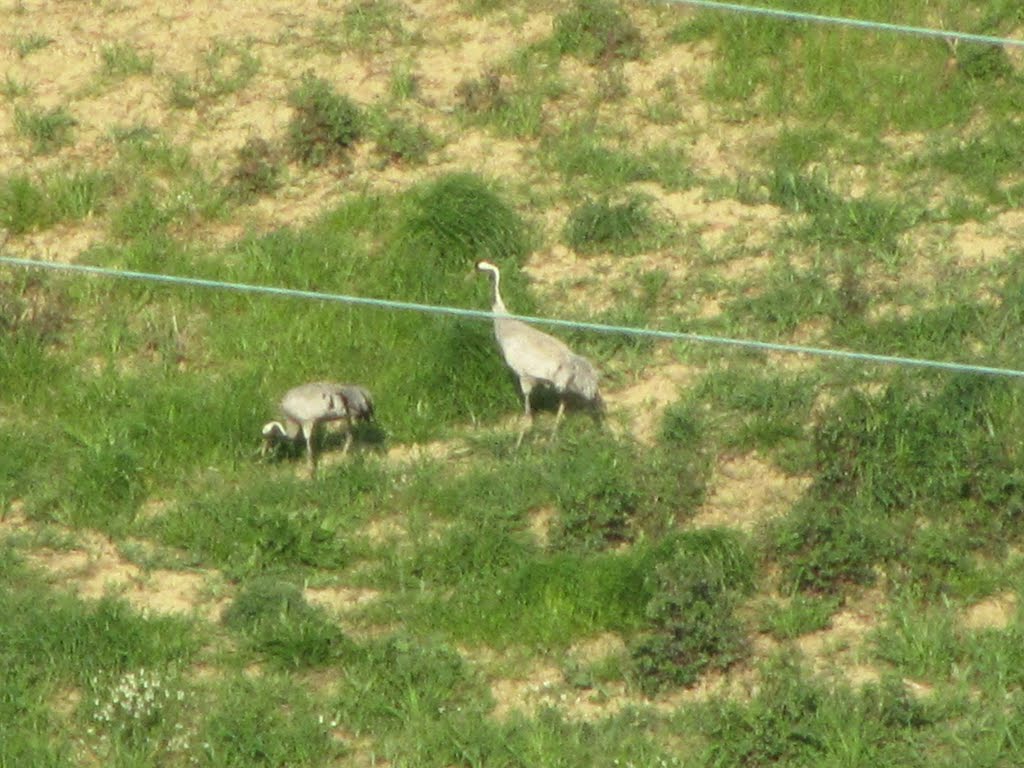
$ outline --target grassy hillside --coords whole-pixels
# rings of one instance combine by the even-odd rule
[[[1023,759],[1024,497],[1019,380],[575,330],[555,331],[600,368],[608,415],[603,425],[572,411],[554,436],[555,399],[539,397],[537,422],[517,450],[522,403],[485,320],[0,266],[0,766],[887,766],[1019,765]],[[3,255],[475,309],[490,307],[490,285],[472,266],[482,257],[501,265],[505,303],[524,314],[1024,369],[1021,151],[1024,54],[1004,49],[613,0],[531,3],[364,0],[345,4],[264,1],[155,9],[134,3],[14,5],[0,11],[0,226],[9,234]],[[378,418],[343,456],[338,430],[325,430],[320,471],[310,478],[299,450],[260,457],[260,429],[287,388],[317,378],[358,382],[374,393]],[[1024,39],[1024,14],[1015,2],[818,2],[775,6]]]

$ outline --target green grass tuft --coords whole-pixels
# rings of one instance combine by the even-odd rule
[[[554,21],[553,44],[558,53],[577,55],[593,63],[607,63],[615,59],[635,60],[639,57],[643,47],[642,36],[625,11],[613,0],[577,0],[571,8],[559,14]]]
[[[221,568],[232,577],[287,571],[308,572],[314,569],[337,569],[345,566],[351,558],[345,536],[364,486],[376,474],[355,472],[346,468],[342,473],[321,472],[321,481],[315,486],[292,476],[282,477],[280,472],[254,474],[249,492],[221,492],[210,490],[173,509],[147,526],[163,543],[187,549],[196,561]],[[336,503],[343,498],[349,499],[347,515],[342,515],[330,500]],[[254,419],[252,427],[254,444],[258,435],[258,420]]]
[[[178,73],[171,73],[169,80],[168,103],[174,108],[189,109],[224,98],[245,88],[259,72],[261,65],[260,61],[251,51],[248,43],[235,43],[217,39],[202,55],[197,74],[193,77]]]
[[[746,364],[739,364],[708,374],[687,396],[695,410],[702,403],[704,410],[714,414],[713,434],[717,444],[723,449],[747,452],[755,450],[787,461],[810,462],[807,425],[820,381],[817,375],[765,375],[762,369]],[[678,422],[666,426],[671,430],[678,430],[680,439],[695,435],[697,428],[693,423]],[[682,404],[673,413],[678,420],[686,417],[686,405]]]
[[[78,123],[65,108],[57,106],[48,110],[27,110],[17,107],[14,113],[14,123],[17,133],[31,141],[34,152],[42,154],[51,154],[72,142],[72,129]]]
[[[48,203],[44,191],[25,175],[8,176],[0,189],[0,226],[12,233],[18,234],[50,226],[54,220],[52,208]]]
[[[236,164],[229,177],[228,184],[230,193],[244,202],[250,201],[261,195],[272,192],[280,186],[282,169],[281,164],[273,147],[265,140],[257,136],[252,136],[236,151]]]
[[[453,298],[453,289],[470,276],[477,259],[493,260],[501,265],[521,262],[530,247],[527,227],[518,214],[490,185],[477,175],[453,172],[412,189],[397,225],[393,274],[394,288],[416,299]]]
[[[240,768],[244,766],[294,766],[298,768],[321,766],[335,761],[344,756],[346,750],[332,735],[334,718],[331,712],[318,702],[301,686],[282,677],[267,675],[248,676],[239,674],[228,679],[218,687],[212,701],[206,706],[194,739],[199,747],[196,752],[202,763],[219,768]]]
[[[116,129],[111,133],[119,156],[125,163],[150,170],[160,177],[175,177],[190,169],[192,163],[191,152],[186,148],[174,145],[167,138],[145,124],[140,124]]]
[[[710,740],[704,756],[707,765],[770,765],[843,764],[865,760],[876,765],[925,765],[936,754],[946,754],[943,735],[949,724],[942,722],[943,704],[914,697],[902,680],[888,678],[855,691],[843,686],[828,686],[804,673],[794,658],[780,655],[762,664],[763,685],[748,703],[722,697],[713,701],[697,716],[696,725]]]
[[[463,708],[480,716],[489,709],[489,697],[456,650],[446,645],[417,638],[397,636],[371,642],[352,650],[345,659],[346,679],[336,703],[341,720],[358,734],[386,732],[405,728],[420,721],[434,722],[443,719],[445,710],[454,712]]]
[[[112,213],[111,220],[111,232],[115,237],[125,240],[150,240],[165,232],[172,219],[172,214],[160,201],[154,188],[147,184],[142,184],[136,191],[134,196]]]
[[[242,633],[254,649],[288,669],[325,665],[337,659],[344,649],[346,640],[342,632],[325,614],[323,610],[310,605],[305,599],[301,589],[292,583],[271,577],[257,577],[244,583],[235,599],[223,612],[221,621],[228,627]]]
[[[14,78],[10,73],[6,73],[3,81],[0,85],[0,93],[6,100],[11,101],[26,95],[30,92],[30,87],[25,83]]]
[[[646,600],[650,594],[645,582],[645,574],[651,566],[651,553],[581,555],[569,553],[519,557],[517,563],[494,574],[462,582],[458,591],[450,596],[425,602],[416,613],[416,625],[445,632],[453,641],[476,643],[483,642],[499,648],[517,645],[533,648],[564,648],[578,640],[597,633],[635,630],[641,624]]]
[[[785,603],[773,605],[763,618],[761,629],[770,633],[779,640],[790,640],[803,635],[828,628],[832,615],[839,606],[839,600],[831,597],[816,597],[798,593],[791,596]]]
[[[19,58],[24,59],[32,53],[43,49],[55,42],[54,39],[42,34],[35,33],[31,34],[16,36],[13,42],[12,47]]]
[[[667,687],[692,685],[708,669],[724,669],[746,657],[748,652],[745,634],[735,614],[737,597],[753,587],[754,565],[751,555],[740,537],[724,530],[708,530],[681,535],[661,545],[670,552],[654,569],[647,589],[651,596],[645,610],[651,630],[640,637],[630,651],[642,691],[652,695]]]
[[[153,72],[154,58],[152,54],[141,54],[131,43],[121,42],[102,46],[100,53],[103,75],[120,78],[141,75],[149,75]]]
[[[375,120],[373,132],[377,152],[391,162],[416,165],[426,163],[429,154],[438,144],[437,140],[426,127],[403,117],[383,116]]]
[[[33,669],[37,680],[59,681],[68,684],[87,685],[93,677],[120,673],[144,667],[160,668],[172,664],[186,663],[198,650],[198,641],[189,622],[179,618],[159,617],[142,618],[123,601],[108,597],[98,601],[84,602],[69,594],[52,591],[16,563],[5,561],[2,565],[6,584],[0,591],[0,605],[8,618],[0,629],[5,665],[9,670]],[[40,668],[38,658],[46,658],[47,664]]]
[[[329,82],[310,73],[305,73],[299,85],[289,94],[289,103],[295,112],[288,126],[288,145],[293,157],[309,165],[321,165],[332,159],[343,158],[347,150],[362,137],[364,129],[364,117],[360,108],[348,97],[338,93]]]
[[[805,212],[811,214],[811,221],[800,234],[809,240],[823,246],[831,246],[851,244],[863,246],[883,254],[895,254],[898,249],[898,236],[913,223],[913,219],[903,205],[866,196],[851,200],[844,200],[831,190],[827,174],[821,171],[809,176],[777,167],[768,181],[771,202],[795,212]]]
[[[997,413],[1009,413],[1016,396],[1003,382],[955,377],[933,392],[924,395],[904,379],[874,397],[857,394],[844,398],[825,416],[816,434],[817,467],[815,483],[789,516],[779,522],[775,540],[791,585],[814,592],[835,592],[847,584],[873,583],[880,567],[891,567],[891,575],[927,592],[973,591],[978,585],[969,553],[998,554],[1024,533],[1024,486],[1016,464],[1016,449],[1003,428],[996,429]]]
[[[628,254],[642,249],[653,233],[655,223],[649,209],[649,202],[636,196],[620,203],[613,203],[606,199],[586,201],[571,212],[565,226],[563,236],[567,245],[580,253],[589,254],[605,251],[621,254]]]
[[[560,82],[548,68],[525,56],[520,64],[511,71],[495,68],[486,69],[478,78],[464,80],[456,87],[455,94],[458,98],[465,118],[472,124],[483,123],[495,129],[502,135],[520,138],[534,138],[542,136],[544,124],[544,104],[546,99],[557,97],[562,89]]]

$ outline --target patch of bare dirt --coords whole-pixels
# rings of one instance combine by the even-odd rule
[[[728,526],[750,531],[766,520],[785,514],[810,484],[810,478],[788,476],[755,454],[740,456],[727,456],[720,459],[710,481],[707,499],[692,524],[699,527]]]
[[[613,633],[605,633],[595,637],[589,638],[569,648],[568,657],[573,661],[583,664],[592,664],[609,657],[620,656],[626,652],[626,646],[621,637]]]
[[[639,376],[637,381],[606,396],[609,407],[628,415],[632,435],[640,442],[651,445],[656,439],[665,407],[679,399],[682,388],[692,384],[698,372],[691,366],[675,363],[665,363],[648,369]]]
[[[557,516],[557,510],[551,506],[545,506],[532,511],[529,516],[528,531],[533,535],[539,546],[543,547],[547,546],[550,536],[550,530],[554,520]]]
[[[764,204],[756,205],[745,204],[733,199],[709,199],[705,191],[699,187],[679,192],[657,192],[659,204],[671,213],[680,225],[691,228],[699,233],[702,245],[706,250],[713,251],[726,246],[742,245],[752,250],[768,248],[776,235],[777,228],[784,219],[781,209],[777,206]]]
[[[608,290],[609,284],[621,288],[630,284],[638,269],[634,262],[607,255],[581,256],[563,245],[555,244],[548,248],[535,251],[524,266],[524,270],[530,277],[534,288],[546,296],[558,310],[539,311],[540,315],[570,316],[570,310],[577,311],[572,305],[580,309],[585,308],[586,314],[592,316],[613,307],[618,299],[614,293]],[[547,216],[549,228],[560,229],[565,219],[559,211],[550,211]]]
[[[377,599],[380,595],[377,590],[338,586],[314,588],[306,587],[305,596],[310,603],[324,608],[333,613],[342,613],[362,606]]]
[[[207,577],[198,573],[158,569],[145,571],[124,559],[110,542],[97,536],[88,536],[84,548],[65,551],[41,549],[27,553],[28,561],[46,571],[63,585],[71,588],[84,599],[98,599],[110,593],[120,596],[142,612],[190,614],[205,603],[202,596]],[[206,606],[211,612],[216,606]]]
[[[80,255],[104,240],[105,234],[98,222],[92,219],[87,219],[73,226],[65,225],[21,235],[9,250],[11,256],[58,262],[70,262],[77,261]]]
[[[11,78],[29,85],[34,103],[43,107],[68,105],[77,122],[75,152],[87,157],[95,154],[86,145],[98,146],[112,125],[146,124],[159,129],[196,128],[201,121],[195,116],[167,108],[168,77],[174,72],[194,76],[202,66],[202,55],[224,40],[248,40],[256,56],[267,40],[283,36],[290,23],[317,11],[317,3],[308,0],[304,3],[266,1],[242,8],[222,1],[179,9],[155,9],[137,4],[127,3],[98,12],[71,4],[23,4],[21,11],[4,14],[5,27],[12,38],[42,34],[52,42],[22,59],[7,45],[0,50],[0,63]],[[102,53],[105,47],[129,42],[141,53],[150,53],[154,58],[152,75],[105,81],[102,75]]]
[[[375,544],[383,544],[405,538],[408,534],[403,517],[396,516],[394,517],[378,517],[368,522],[361,532],[369,541]]]
[[[458,439],[449,441],[434,441],[427,443],[418,443],[402,444],[389,446],[386,456],[389,462],[399,464],[412,464],[423,460],[438,461],[449,461],[467,458],[471,455],[471,449]]]
[[[1005,629],[1015,620],[1018,609],[1018,599],[1015,592],[1007,592],[988,598],[965,609],[962,618],[962,622],[965,627],[972,630],[995,629]]]
[[[878,611],[884,603],[884,597],[877,591],[873,590],[848,604],[832,616],[828,627],[802,636],[795,640],[795,645],[811,663],[815,673],[830,677],[838,677],[855,686],[878,682],[883,674],[879,668],[867,662],[866,646],[871,632],[875,631],[879,621]]]
[[[420,73],[424,98],[447,108],[454,107],[453,96],[458,85],[465,80],[478,78],[484,71],[502,62],[517,49],[551,35],[551,16],[539,8],[522,17],[502,19],[496,16],[482,20],[466,17],[463,6],[456,4],[424,3],[414,6],[425,21],[420,27],[427,43],[426,48],[416,53],[417,66]]]
[[[852,609],[843,609],[833,615],[827,628],[806,634],[797,639],[796,644],[803,653],[809,657],[818,657],[823,658],[849,652],[851,648],[860,644],[867,632],[875,626],[875,617],[869,613]]]
[[[965,222],[957,227],[953,236],[953,245],[961,254],[961,263],[967,266],[980,266],[1004,260],[1011,250],[1019,248],[1024,234],[1024,212],[1013,210],[1001,213],[991,221],[982,223],[971,221]]]
[[[491,675],[491,693],[496,705],[490,716],[502,721],[518,711],[532,717],[542,707],[554,707],[576,721],[596,721],[609,717],[629,707],[650,708],[667,713],[675,712],[683,704],[705,701],[714,696],[749,697],[757,685],[758,673],[752,668],[740,665],[727,672],[713,672],[705,675],[693,686],[650,697],[643,696],[622,681],[601,682],[591,687],[582,687],[572,684],[561,668],[542,660],[529,663],[516,663],[517,674],[511,676],[499,674]],[[566,657],[570,664],[590,665],[612,657],[621,657],[628,652],[623,640],[616,635],[608,633],[584,641],[569,649]]]
[[[553,665],[540,663],[535,665],[514,678],[497,678],[491,680],[491,692],[495,702],[491,715],[498,719],[504,719],[515,712],[532,712],[546,703],[550,704],[559,700],[564,693],[563,686],[563,676],[561,670]]]
[[[211,574],[163,569],[145,570],[125,559],[109,540],[99,534],[77,530],[73,535],[79,545],[65,549],[39,547],[25,550],[26,560],[52,577],[56,583],[73,591],[84,599],[95,600],[112,593],[121,596],[141,612],[190,614],[196,611],[209,618],[215,616],[220,606],[206,597],[206,588]],[[17,505],[13,506],[0,522],[0,539],[17,533],[32,533],[37,527],[23,517]]]
[[[31,530],[31,525],[26,518],[24,514],[24,501],[21,499],[13,499],[9,503],[6,509],[0,510],[0,535],[7,537],[13,533],[26,532]]]
[[[522,142],[497,138],[479,130],[469,129],[462,132],[442,149],[440,160],[441,167],[431,167],[431,174],[452,170],[471,169],[486,176],[501,178],[513,177],[525,165],[524,156],[531,148]]]
[[[277,190],[273,197],[261,197],[249,206],[250,221],[246,223],[248,228],[270,230],[285,226],[300,227],[309,223],[339,200],[342,185],[338,178],[326,173],[307,173],[289,178],[281,188]],[[244,143],[244,138],[239,144]]]

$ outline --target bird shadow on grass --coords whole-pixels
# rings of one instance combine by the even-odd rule
[[[561,400],[557,391],[549,387],[537,387],[531,394],[530,401],[533,417],[528,423],[521,410],[515,420],[515,431],[522,430],[521,444],[552,444],[558,440],[559,435],[567,431],[575,431],[578,418],[584,415],[589,416],[593,423],[590,428],[601,430],[605,428],[605,412],[603,406],[597,406],[583,397],[570,392],[564,393]],[[560,424],[556,421],[560,402],[564,399],[565,404],[563,418]],[[513,443],[508,455],[514,455],[519,447],[519,443]]]
[[[565,403],[564,416],[568,417],[579,414],[589,415],[598,426],[604,422],[605,414],[603,406],[596,406],[589,400],[573,392],[565,392],[562,397]],[[557,413],[560,402],[559,393],[552,388],[538,386],[531,394],[531,407],[535,413],[544,413],[553,416]]]
[[[365,451],[384,452],[388,434],[377,422],[362,422],[354,425],[352,432],[352,440],[350,451]],[[346,431],[342,429],[325,433],[320,436],[321,441],[320,445],[322,449],[327,450],[341,449],[344,445],[346,438]]]
[[[384,453],[388,433],[376,423],[357,423],[352,430],[353,439],[350,448],[350,452],[365,452]],[[271,446],[262,458],[266,461],[273,462],[303,460],[306,455],[306,444],[300,439],[294,440],[281,440]],[[347,429],[327,430],[321,428],[316,431],[313,439],[315,452],[318,457],[324,454],[340,454],[346,442]]]

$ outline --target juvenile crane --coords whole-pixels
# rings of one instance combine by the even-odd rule
[[[287,391],[280,402],[280,409],[284,417],[284,422],[272,421],[265,424],[261,430],[264,439],[263,453],[267,452],[273,444],[283,439],[296,440],[301,435],[305,443],[311,472],[315,472],[316,464],[313,442],[314,430],[319,423],[345,419],[349,423],[343,453],[348,453],[353,437],[352,432],[355,422],[372,419],[374,414],[373,402],[369,392],[361,386],[328,382],[312,382],[295,387]]]
[[[508,312],[500,294],[500,270],[493,263],[481,260],[475,265],[479,271],[490,273],[493,280],[493,292],[494,332],[505,361],[518,378],[523,397],[526,422],[516,442],[520,445],[533,416],[530,400],[531,393],[537,385],[550,386],[558,394],[559,404],[553,432],[557,431],[568,399],[577,398],[587,403],[599,411],[603,409],[603,401],[599,392],[598,373],[589,360],[573,352],[565,343],[519,320],[507,317]]]

